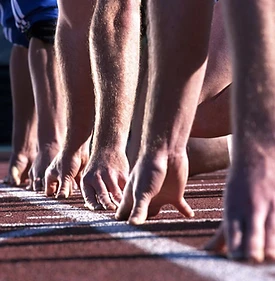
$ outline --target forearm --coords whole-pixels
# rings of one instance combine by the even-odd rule
[[[14,45],[12,49],[10,60],[10,67],[11,87],[13,106],[13,127],[12,142],[13,152],[16,153],[30,151],[36,151],[37,139],[37,127],[34,100],[28,64],[28,49],[20,46]]]
[[[79,152],[81,147],[84,143],[89,142],[94,122],[94,91],[91,77],[91,73],[88,44],[89,28],[90,19],[91,15],[91,11],[86,9],[87,5],[84,5],[84,8],[78,8],[77,12],[80,15],[75,15],[76,11],[75,7],[72,3],[68,4],[64,1],[60,1],[60,16],[57,27],[56,40],[56,48],[58,60],[58,65],[62,80],[62,84],[66,98],[68,107],[67,112],[67,133],[65,146],[65,150],[72,153]],[[88,6],[92,5],[89,2]]]
[[[30,42],[29,53],[29,58],[30,70],[33,88],[38,119],[38,136],[39,148],[53,147],[60,148],[63,142],[66,127],[65,124],[64,97],[61,92],[58,73],[56,69],[56,59],[53,48],[53,45],[47,44],[36,38],[32,38]]]
[[[265,148],[268,146],[273,147],[275,135],[275,123],[274,112],[275,108],[274,99],[274,79],[275,59],[274,52],[275,40],[270,34],[274,33],[274,17],[273,13],[274,3],[270,1],[245,1],[240,4],[236,1],[225,1],[227,19],[229,23],[229,33],[232,44],[235,48],[233,55],[233,65],[235,73],[234,79],[233,104],[233,116],[234,132],[233,136],[238,140],[239,144],[236,148],[240,147],[241,151],[251,150],[251,144],[253,147],[252,151],[259,153],[258,149],[263,149],[262,144]],[[246,16],[247,8],[251,16]]]
[[[125,149],[131,120],[138,75],[139,53],[140,20],[139,7],[139,1],[113,1],[109,4],[105,1],[100,1],[97,7],[92,24],[91,41],[92,50],[91,55],[92,68],[95,86],[96,102],[96,116],[95,129],[93,141],[93,149],[118,147]]]
[[[211,1],[178,1],[170,7],[169,13],[165,12],[169,4],[165,1],[149,1],[150,29],[150,35],[152,43],[149,47],[149,84],[147,106],[145,119],[148,126],[143,128],[144,134],[143,149],[156,151],[165,150],[169,153],[174,153],[181,154],[186,147],[187,142],[195,115],[205,73],[208,54],[208,45],[213,7]],[[201,13],[197,13],[198,7],[204,11]],[[196,20],[196,25],[189,24]]]

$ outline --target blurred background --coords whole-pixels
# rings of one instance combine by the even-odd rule
[[[10,86],[9,69],[9,61],[11,46],[11,44],[5,39],[1,29],[0,34],[0,143],[1,149],[9,148],[11,144],[12,122],[12,103]]]

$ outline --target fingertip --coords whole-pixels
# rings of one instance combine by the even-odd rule
[[[33,185],[32,181],[26,186],[26,190],[29,191],[33,191],[34,189],[33,190]]]
[[[265,256],[263,251],[259,250],[251,252],[245,257],[248,261],[249,261],[253,263],[261,263],[265,260]]]
[[[115,215],[115,220],[121,221],[125,220],[125,218],[124,220],[120,213],[116,212]]]
[[[191,209],[188,213],[187,217],[190,218],[196,217],[195,216],[195,212]]]
[[[20,178],[18,177],[14,177],[13,179],[12,177],[11,183],[16,186],[20,186],[21,182]]]
[[[189,204],[188,204],[184,198],[183,197],[181,202],[180,202],[178,206],[176,206],[180,213],[181,213],[187,218],[193,218],[195,215],[194,211],[192,209]]]
[[[130,217],[128,220],[128,223],[131,225],[141,225],[145,223],[146,219],[147,218],[135,216],[134,217]]]
[[[69,197],[70,193],[68,190],[69,189],[63,189],[61,190],[57,193],[55,197],[58,199],[67,199]]]
[[[103,207],[105,210],[114,211],[118,208],[117,207],[116,205],[112,203],[107,203],[109,204],[104,204]]]
[[[58,182],[52,183],[54,182],[50,183],[46,181],[48,180],[46,180],[45,187],[45,192],[46,196],[53,196],[58,188]]]
[[[142,205],[138,207],[134,207],[130,216],[128,220],[129,224],[136,225],[144,224],[148,216],[148,206],[146,205]]]
[[[104,210],[103,206],[102,205],[98,203],[94,204],[90,202],[85,202],[84,207],[88,208],[89,210],[94,211]]]

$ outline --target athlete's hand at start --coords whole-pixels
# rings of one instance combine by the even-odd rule
[[[129,223],[136,225],[143,224],[147,218],[158,214],[162,206],[168,204],[172,204],[185,216],[189,218],[194,216],[194,213],[184,198],[184,194],[188,172],[188,160],[186,155],[168,159],[167,155],[145,155],[139,159],[131,173],[124,192],[122,201],[116,213],[116,219],[121,220],[128,220]]]

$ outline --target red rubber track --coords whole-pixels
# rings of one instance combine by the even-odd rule
[[[194,256],[192,248],[202,250],[204,245],[215,232],[221,222],[223,205],[222,196],[225,185],[226,171],[220,171],[215,173],[202,175],[189,179],[185,196],[192,208],[196,210],[196,217],[191,220],[184,220],[171,206],[167,206],[162,213],[141,227],[131,228],[124,223],[118,223],[113,220],[113,213],[104,212],[93,214],[84,208],[81,195],[78,191],[69,199],[65,201],[58,201],[33,192],[28,192],[23,189],[8,187],[1,183],[0,188],[0,281],[56,281],[81,281],[96,280],[121,281],[148,280],[152,281],[207,280],[240,280],[244,281],[261,280],[275,280],[275,269],[273,265],[266,265],[258,266],[260,271],[254,273],[255,266],[232,262],[220,257],[204,256],[203,251],[199,251],[198,257]],[[7,161],[1,161],[0,166],[0,180],[6,175],[8,165]],[[222,270],[223,263],[234,267],[235,273],[229,276],[228,269]],[[102,216],[95,223],[89,216]],[[187,253],[181,252],[181,247],[187,247]],[[188,246],[192,246],[191,251],[188,257]],[[249,271],[241,273],[248,266]],[[202,265],[196,265],[199,259]],[[238,278],[238,272],[243,276]]]

